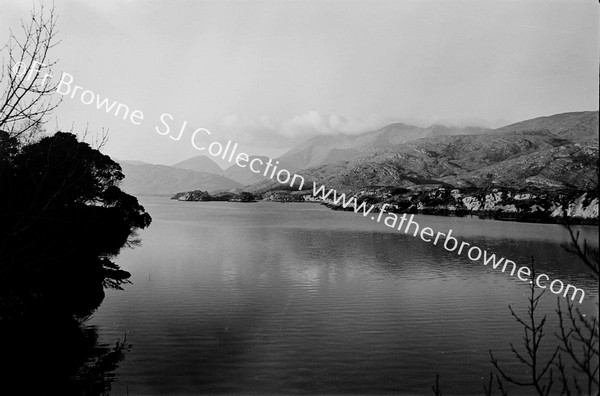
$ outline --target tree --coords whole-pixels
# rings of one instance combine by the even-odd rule
[[[125,339],[110,350],[99,343],[95,329],[81,326],[81,319],[87,317],[104,299],[104,288],[121,288],[131,275],[112,261],[123,247],[137,243],[136,231],[149,226],[152,219],[135,198],[121,191],[118,186],[124,176],[118,163],[69,133],[58,132],[51,136],[42,137],[45,119],[60,102],[53,102],[55,87],[51,82],[51,69],[55,63],[48,58],[50,50],[56,45],[54,8],[47,10],[41,3],[39,9],[32,12],[30,22],[22,25],[24,39],[18,40],[11,30],[7,57],[0,72],[0,338],[3,342],[3,360],[10,363],[2,378],[3,388],[27,394],[46,394],[49,388],[66,389],[67,393],[103,394],[108,392],[112,378],[106,374],[117,366],[130,346]]]
[[[575,394],[597,394],[600,387],[599,378],[600,370],[599,355],[599,323],[597,317],[588,318],[581,312],[579,308],[575,308],[571,301],[567,302],[566,313],[563,308],[559,297],[557,312],[559,319],[559,333],[556,335],[561,345],[561,352],[570,358],[572,363],[568,367],[561,358],[558,365],[564,395]],[[567,226],[571,239],[570,244],[564,248],[579,258],[592,273],[597,281],[600,276],[600,259],[598,250],[589,247],[586,241],[581,242],[579,232],[575,232],[567,222]],[[585,379],[585,384],[580,384],[575,373],[577,373]]]
[[[119,288],[131,276],[111,261],[123,246],[136,244],[136,231],[149,226],[151,219],[136,199],[120,190],[118,186],[124,176],[119,165],[109,157],[81,142],[73,134],[60,132],[41,138],[46,117],[60,104],[53,97],[57,86],[52,84],[52,71],[55,61],[50,59],[50,52],[58,43],[56,36],[56,15],[53,7],[47,8],[41,3],[31,13],[30,22],[21,24],[23,38],[10,31],[7,54],[0,73],[0,211],[0,320],[20,316],[50,307],[71,314],[85,315],[103,300],[103,287]]]
[[[571,301],[567,302],[566,311],[562,306],[561,297],[558,297],[557,314],[559,323],[558,331],[555,335],[558,343],[553,346],[553,353],[543,361],[540,355],[540,344],[545,337],[544,328],[547,316],[540,318],[535,313],[543,292],[536,293],[534,283],[530,283],[530,291],[526,318],[517,315],[509,305],[512,315],[524,329],[523,345],[526,352],[519,352],[511,342],[510,347],[516,359],[528,369],[529,377],[524,380],[515,378],[503,370],[499,362],[490,350],[491,362],[497,374],[490,373],[488,384],[484,388],[484,395],[493,395],[494,379],[500,395],[508,395],[504,382],[529,389],[537,395],[549,395],[554,388],[559,395],[597,395],[600,387],[599,381],[600,369],[599,356],[599,322],[597,317],[587,317],[579,308],[575,308]],[[572,229],[565,214],[566,227],[570,236],[570,243],[564,248],[576,256],[591,272],[591,276],[598,282],[600,273],[600,258],[598,250],[589,247],[586,240],[580,241],[580,234]],[[441,394],[438,377],[432,389],[435,395]],[[535,271],[532,271],[531,280],[535,279]],[[560,380],[560,387],[554,386]]]
[[[523,328],[524,332],[523,339],[523,345],[526,352],[521,352],[515,347],[513,343],[510,344],[511,350],[517,359],[526,367],[530,377],[524,380],[515,378],[502,369],[498,360],[490,350],[491,361],[494,367],[499,374],[497,381],[501,389],[502,387],[500,377],[505,381],[521,387],[531,388],[531,391],[540,396],[545,396],[549,395],[555,382],[555,378],[553,375],[553,368],[557,360],[559,351],[559,347],[555,347],[553,353],[549,358],[542,360],[540,354],[540,346],[546,335],[544,331],[547,317],[544,315],[541,319],[536,316],[536,310],[540,300],[545,291],[540,292],[536,292],[535,279],[536,275],[534,263],[532,258],[530,282],[530,293],[528,299],[528,305],[527,314],[525,318],[518,315],[509,304],[511,314]],[[491,390],[490,384],[486,391]]]
[[[59,43],[56,38],[56,17],[53,6],[48,10],[41,2],[38,9],[32,9],[29,23],[21,22],[23,38],[19,39],[16,34],[10,31],[9,40],[5,47],[8,55],[0,73],[0,129],[6,132],[12,137],[24,140],[29,140],[41,131],[45,122],[45,117],[53,111],[61,102],[52,100],[57,85],[52,82],[52,69],[56,61],[49,58],[49,51]]]
[[[123,178],[120,166],[107,156],[92,148],[86,143],[79,142],[74,135],[60,132],[19,148],[17,154],[13,154],[15,139],[2,132],[0,136],[0,145],[8,155],[0,152],[0,182],[4,187],[0,200],[0,283],[7,314],[15,314],[15,306],[10,304],[9,296],[16,297],[14,303],[35,307],[52,305],[76,314],[85,314],[96,307],[103,299],[103,287],[119,287],[130,275],[111,261],[122,247],[136,242],[136,230],[147,227],[152,220],[135,198],[121,191],[117,185]]]

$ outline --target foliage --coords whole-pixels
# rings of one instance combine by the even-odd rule
[[[0,199],[0,316],[17,315],[42,302],[66,309],[72,313],[83,314],[97,306],[102,299],[104,286],[118,288],[130,275],[110,260],[126,245],[135,243],[135,230],[147,227],[152,220],[136,199],[120,190],[117,185],[123,178],[120,166],[109,157],[79,141],[72,134],[60,132],[31,144],[21,145],[5,132],[0,133],[0,183],[3,187]]]

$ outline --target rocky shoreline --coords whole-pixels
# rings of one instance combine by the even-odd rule
[[[205,191],[199,190],[192,190],[194,191],[181,192],[177,193],[170,198],[174,200],[185,201],[216,201],[239,202],[249,203],[256,202],[256,197],[252,193],[246,192],[237,193],[223,192],[211,194]]]
[[[199,190],[177,193],[171,199],[182,201],[210,201],[255,202],[259,200],[284,203],[299,203],[306,202],[319,203],[333,210],[352,211],[358,206],[357,212],[362,213],[360,206],[364,203],[366,209],[373,205],[372,213],[378,213],[383,205],[387,204],[386,211],[393,213],[404,213],[463,217],[467,216],[505,221],[558,224],[563,223],[593,225],[599,225],[598,210],[598,191],[519,191],[508,188],[496,188],[488,189],[474,188],[468,189],[440,188],[418,191],[410,190],[394,187],[375,187],[345,192],[346,197],[356,197],[356,202],[344,207],[339,200],[337,203],[330,199],[315,198],[310,191],[272,191],[261,196],[246,192],[236,193],[224,192],[212,194]]]
[[[468,216],[476,216],[483,219],[540,223],[562,223],[598,225],[598,191],[518,191],[510,188],[472,189],[439,188],[431,190],[418,191],[389,187],[375,187],[345,193],[347,197],[356,196],[358,207],[365,201],[367,207],[373,205],[373,212],[377,213],[384,204],[388,204],[386,211],[391,212],[463,217]],[[354,211],[354,204],[343,207],[340,202],[336,203],[330,199],[323,200],[313,197],[310,192],[293,192],[282,191],[272,193],[265,197],[266,200],[278,202],[318,202],[333,210]]]

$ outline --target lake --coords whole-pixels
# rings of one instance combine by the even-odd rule
[[[317,204],[182,202],[161,198],[141,198],[141,202],[154,219],[150,227],[139,234],[143,245],[122,251],[116,262],[131,273],[133,284],[125,286],[123,291],[108,291],[105,300],[87,324],[98,328],[102,341],[112,344],[126,336],[132,347],[114,374],[113,394],[145,395],[217,393],[340,394],[359,393],[432,394],[430,386],[438,373],[444,394],[480,394],[492,369],[488,350],[492,350],[508,372],[518,375],[524,371],[510,354],[509,342],[521,346],[522,329],[509,313],[509,303],[521,314],[526,308],[528,286],[514,277],[375,222],[353,213],[333,211]],[[454,236],[528,266],[533,255],[538,271],[585,289],[586,299],[581,307],[587,315],[595,315],[598,299],[597,282],[584,272],[577,259],[560,246],[569,239],[567,231],[559,225],[533,224],[464,218],[416,215],[419,224],[445,233],[451,227]],[[539,312],[549,314],[547,352],[554,343],[556,296],[545,294]],[[598,227],[578,227],[590,241],[598,241]]]

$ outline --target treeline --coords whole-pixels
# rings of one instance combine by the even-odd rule
[[[6,132],[0,131],[0,266],[0,320],[17,319],[43,311],[69,315],[86,315],[98,306],[103,299],[105,287],[119,288],[131,276],[111,260],[124,245],[135,244],[135,232],[150,225],[151,217],[138,202],[136,198],[121,191],[118,186],[123,177],[120,166],[109,157],[77,139],[73,134],[60,132],[31,143],[24,143]]]

